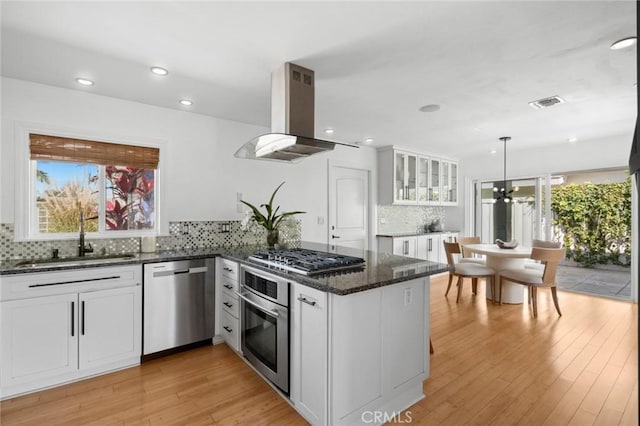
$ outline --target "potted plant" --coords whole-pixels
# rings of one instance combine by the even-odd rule
[[[286,182],[282,182],[273,192],[269,200],[268,204],[261,204],[260,207],[264,207],[266,211],[265,215],[255,206],[243,200],[239,200],[251,209],[253,213],[251,218],[266,229],[267,233],[267,243],[270,248],[278,244],[279,236],[279,227],[283,219],[289,216],[306,213],[302,211],[297,211],[285,212],[278,214],[280,206],[273,209],[273,202],[276,194],[281,187]]]

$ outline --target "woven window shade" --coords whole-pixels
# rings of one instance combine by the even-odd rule
[[[145,169],[157,169],[159,160],[159,148],[154,148],[77,139],[37,134],[30,134],[30,155],[32,160],[62,161],[66,162],[89,163],[103,165],[114,165]]]

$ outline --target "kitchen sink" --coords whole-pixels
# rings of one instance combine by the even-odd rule
[[[30,259],[17,262],[13,267],[20,268],[41,268],[55,266],[69,266],[95,263],[112,262],[135,259],[135,254],[109,254],[107,255],[101,255],[77,257],[56,258],[42,259]]]

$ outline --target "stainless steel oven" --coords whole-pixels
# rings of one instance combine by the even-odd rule
[[[243,354],[254,367],[285,393],[289,392],[289,280],[243,265],[241,269],[241,283],[240,290],[237,294],[241,300],[241,345]]]

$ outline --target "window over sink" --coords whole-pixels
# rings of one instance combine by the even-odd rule
[[[26,193],[23,197],[23,215],[16,208],[16,228],[21,228],[22,232],[16,236],[20,239],[35,239],[39,240],[76,238],[80,225],[80,211],[84,217],[84,231],[89,233],[88,237],[129,237],[156,234],[160,232],[159,215],[159,170],[160,148],[65,137],[28,131],[22,141],[29,140],[25,155],[26,169],[24,175]]]

